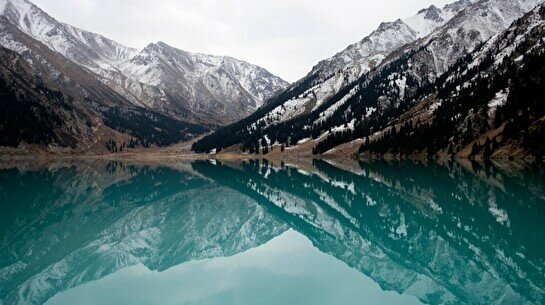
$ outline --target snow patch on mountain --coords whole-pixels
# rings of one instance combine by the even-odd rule
[[[495,97],[488,103],[489,111],[488,109],[488,114],[489,118],[493,118],[493,117],[496,112],[497,108],[502,106],[506,104],[509,93],[508,89],[496,93]]]

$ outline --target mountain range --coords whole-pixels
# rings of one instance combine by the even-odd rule
[[[105,37],[59,22],[27,0],[0,0],[0,37],[2,68],[6,70],[2,83],[5,87],[2,103],[2,132],[0,146],[17,146],[23,144],[37,144],[60,150],[64,148],[83,150],[105,148],[105,141],[112,143],[132,140],[132,146],[166,145],[182,141],[242,118],[261,106],[265,100],[286,86],[286,82],[257,66],[229,57],[213,56],[187,52],[170,46],[162,42],[150,44],[142,50],[127,47]]]
[[[421,11],[414,17],[383,24],[367,37],[331,58],[320,63],[304,78],[290,86],[249,117],[209,135],[194,144],[193,149],[198,152],[240,151],[252,154],[289,153],[312,155],[364,154],[374,156],[483,157],[543,157],[544,146],[538,141],[545,131],[543,124],[545,114],[539,95],[543,75],[542,28],[545,24],[541,0],[485,0],[473,1],[461,0],[441,8],[433,6]],[[529,88],[524,97],[513,93],[512,86]]]

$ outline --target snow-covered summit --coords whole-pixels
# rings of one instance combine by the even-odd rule
[[[163,77],[167,75],[165,69],[172,69],[172,72],[178,72],[187,80],[194,82],[223,73],[227,74],[237,81],[240,86],[259,101],[262,102],[272,93],[283,88],[287,84],[281,79],[271,74],[264,69],[252,64],[226,56],[216,56],[197,53],[191,53],[171,46],[163,42],[159,42],[150,44],[132,58],[127,61],[118,64],[116,67],[129,77],[134,78],[143,83],[156,86],[160,85]],[[262,103],[256,103],[257,107]]]
[[[428,8],[419,11],[417,15],[403,20],[403,22],[416,32],[416,37],[421,38],[428,35],[440,26],[444,24],[472,2],[468,0],[461,0],[454,3],[446,5],[441,9],[433,5]]]
[[[393,22],[384,22],[374,31],[368,36],[335,55],[335,56],[322,62],[315,66],[310,74],[313,74],[318,72],[322,75],[330,75],[342,71],[351,75],[350,79],[358,77],[367,72],[379,64],[388,54],[396,49],[417,39],[428,35],[433,31],[447,22],[473,2],[469,0],[460,0],[440,8],[434,6],[421,10],[414,16],[404,19],[399,19]]]
[[[50,48],[71,60],[79,64],[92,69],[104,67],[127,59],[134,55],[137,51],[136,49],[124,46],[114,41],[97,34],[82,30],[60,22],[55,19],[30,2],[25,0],[0,0],[0,14],[19,29],[26,34],[43,43]]]
[[[116,64],[103,73],[104,77],[111,81],[111,85],[124,95],[133,97],[148,108],[163,109],[171,113],[180,112],[180,105],[184,109],[189,109],[193,115],[208,123],[215,124],[225,124],[241,118],[249,114],[262,105],[266,99],[285,87],[287,83],[260,67],[226,56],[215,56],[189,52],[175,48],[163,42],[151,43],[128,60]]]
[[[425,46],[433,56],[438,75],[443,73],[462,56],[474,50],[477,46],[506,29],[516,20],[544,1],[542,0],[480,0],[467,7],[463,13],[456,15],[443,26],[439,28],[429,35],[421,42],[420,46]]]

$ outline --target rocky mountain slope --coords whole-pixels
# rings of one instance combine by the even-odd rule
[[[17,148],[21,151],[27,152],[42,151],[44,148],[51,152],[99,152],[117,149],[117,144],[107,147],[106,142],[119,143],[120,150],[124,142],[130,146],[158,144],[165,145],[183,140],[206,131],[204,127],[178,120],[148,109],[134,106],[127,100],[96,79],[92,74],[71,61],[50,50],[42,44],[16,29],[11,29],[13,37],[31,47],[21,55],[0,46],[0,81],[3,90],[0,105],[2,111],[0,125],[2,132],[0,138],[0,146]]]
[[[420,102],[422,96],[436,92],[439,87],[436,83],[461,59],[472,52],[477,47],[508,28],[511,24],[541,2],[537,0],[519,0],[515,1],[495,0],[483,0],[476,2],[458,2],[452,5],[462,8],[442,25],[433,30],[429,35],[419,38],[392,51],[368,73],[364,73],[356,80],[331,91],[335,94],[327,98],[316,107],[309,108],[299,101],[292,103],[280,100],[275,110],[273,105],[251,117],[225,129],[231,136],[228,140],[218,140],[223,137],[221,131],[196,143],[194,149],[198,151],[220,150],[235,145],[242,145],[242,149],[252,153],[268,151],[276,146],[297,146],[302,143],[316,154],[329,153],[339,145],[356,141],[353,146],[358,146],[368,138],[372,140],[379,137],[404,111]],[[277,117],[278,110],[285,111],[298,108],[298,113],[284,121],[278,122]],[[292,93],[289,89],[278,96],[291,98]],[[306,96],[301,92],[295,92],[295,95]],[[309,138],[313,144],[308,145]]]
[[[24,33],[4,18],[0,18],[0,31],[3,37],[24,50],[20,53],[1,47],[0,55],[5,98],[0,101],[3,111],[1,124],[3,133],[0,146],[18,147],[30,144],[45,147],[51,151],[106,151],[105,142],[112,141],[120,143],[132,141],[141,145],[157,144],[164,145],[187,139],[193,135],[205,132],[206,128],[178,120],[149,109],[135,106],[122,96],[98,80],[94,74],[56,52]]]
[[[1,48],[0,55],[0,146],[17,146],[21,142],[42,144],[55,143],[65,147],[76,147],[77,143],[90,144],[93,140],[93,128],[96,112],[87,110],[81,102],[56,90],[52,90],[45,85],[31,72],[32,68],[16,52]]]
[[[25,90],[36,91],[39,86],[58,92],[93,119],[81,119],[78,113],[73,120],[70,116],[63,116],[59,124],[42,124],[48,134],[58,133],[56,137],[16,138],[17,134],[23,132],[28,126],[18,125],[21,121],[11,120],[8,113],[1,124],[21,129],[10,134],[9,143],[3,142],[0,146],[17,146],[21,144],[35,144],[63,148],[77,146],[77,150],[87,150],[94,145],[105,150],[105,141],[128,142],[132,139],[136,146],[166,145],[193,137],[215,127],[240,119],[254,110],[276,91],[284,87],[287,83],[259,67],[228,57],[220,57],[189,53],[171,47],[163,43],[151,44],[142,51],[127,47],[105,37],[76,28],[56,20],[31,3],[25,0],[0,0],[0,45],[3,59],[10,59],[12,63],[4,62],[5,68],[14,62],[25,61],[23,70],[10,71],[25,79],[26,88],[6,88],[12,91]],[[55,102],[40,98],[40,104],[54,112],[64,111],[56,108]],[[5,106],[22,110],[19,104],[28,102],[23,96],[17,95],[18,104]],[[6,79],[6,87],[15,83]],[[73,141],[83,137],[82,141],[74,145]],[[60,125],[73,125],[68,130]]]
[[[541,140],[545,135],[545,105],[543,101],[545,73],[545,47],[543,39],[545,35],[545,5],[541,5],[522,18],[518,20],[506,31],[480,46],[472,53],[466,56],[450,69],[446,74],[433,84],[434,88],[425,88],[414,97],[415,101],[399,108],[404,112],[379,136],[375,136],[376,140],[362,146],[361,152],[370,153],[408,154],[423,153],[430,155],[453,155],[484,158],[497,157],[518,157],[527,155],[538,159],[545,155],[545,144]]]

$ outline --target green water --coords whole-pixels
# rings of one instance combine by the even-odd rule
[[[538,168],[470,164],[370,163],[349,162],[341,165],[317,160],[303,165],[273,164],[267,162],[223,163],[206,161],[140,165],[117,162],[4,166],[0,174],[0,304],[134,304],[138,305],[219,304],[343,304],[545,304],[545,170]]]

